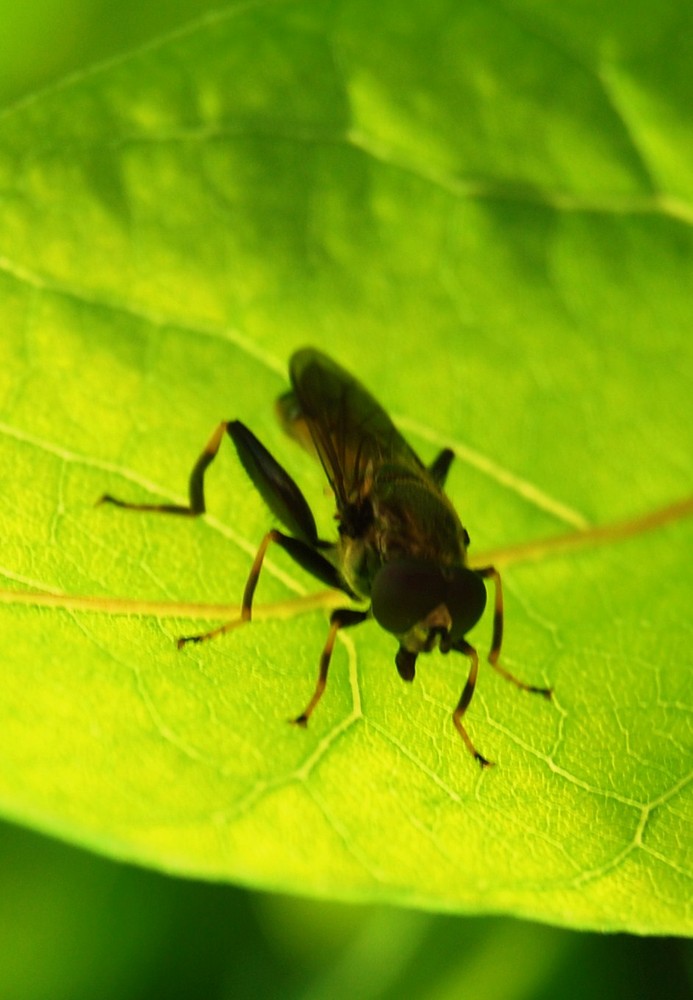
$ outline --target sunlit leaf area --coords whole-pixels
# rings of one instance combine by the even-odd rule
[[[689,996],[693,985],[693,658],[691,651],[693,228],[691,14],[682,4],[408,2],[273,0],[217,6],[170,2],[133,9],[47,2],[0,6],[0,31],[14,43],[0,64],[0,621],[4,630],[0,742],[0,996],[9,1000],[86,997],[535,998]],[[325,693],[305,729],[287,725],[309,701],[336,599],[276,545],[269,550],[255,596],[256,620],[209,642],[177,648],[176,639],[235,617],[258,544],[276,521],[225,438],[205,478],[207,512],[195,519],[97,505],[104,492],[137,504],[185,504],[190,471],[220,421],[242,419],[301,486],[323,537],[335,538],[334,501],[320,463],[284,435],[274,413],[294,351],[308,345],[328,353],[376,396],[426,465],[446,446],[456,454],[445,487],[471,537],[471,565],[497,564],[506,596],[502,665],[529,685],[553,689],[552,701],[518,689],[485,663],[492,639],[492,607],[468,635],[482,662],[464,727],[493,768],[480,769],[451,723],[470,665],[460,653],[421,655],[413,684],[397,676],[397,640],[370,620],[338,636]]]

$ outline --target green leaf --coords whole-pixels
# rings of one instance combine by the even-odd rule
[[[555,687],[554,704],[520,693],[487,667],[465,720],[475,743],[499,766],[481,773],[450,723],[469,665],[460,657],[422,656],[414,685],[402,684],[393,666],[395,642],[371,622],[345,635],[336,648],[328,689],[305,732],[286,726],[312,692],[326,629],[325,613],[268,618],[211,643],[176,651],[174,638],[205,626],[182,613],[120,616],[108,599],[235,603],[270,518],[226,443],[208,477],[208,515],[199,521],[143,515],[92,505],[104,491],[141,501],[184,501],[188,471],[219,420],[239,417],[255,431],[301,483],[324,531],[335,531],[321,469],[280,433],[271,412],[292,350],[309,342],[328,350],[376,392],[426,460],[448,443],[458,452],[447,486],[479,553],[656,512],[691,492],[692,186],[689,117],[693,86],[684,45],[691,17],[678,6],[486,4],[338,2],[235,5],[160,43],[37,95],[0,114],[0,309],[0,517],[5,594],[0,723],[0,807],[7,816],[111,855],[174,872],[335,898],[372,899],[461,912],[503,911],[574,927],[684,934],[692,931],[691,520],[680,519],[626,539],[506,563],[505,666],[531,683]],[[274,551],[257,588],[258,607],[321,588]],[[470,636],[481,651],[491,642],[488,617]],[[21,601],[32,590],[55,594],[55,607]],[[87,611],[63,595],[107,597]]]

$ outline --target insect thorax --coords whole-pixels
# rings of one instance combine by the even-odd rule
[[[340,551],[341,571],[352,588],[365,598],[369,597],[373,578],[382,565],[398,558],[420,558],[444,567],[466,565],[466,534],[450,501],[425,475],[415,474],[406,467],[384,464],[374,477],[369,495],[361,500],[358,505],[350,505],[343,522],[346,530],[340,529]]]

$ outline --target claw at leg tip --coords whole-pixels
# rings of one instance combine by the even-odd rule
[[[178,638],[176,642],[177,649],[181,649],[189,643],[195,643],[200,641],[200,637],[195,635],[191,636],[183,636]]]

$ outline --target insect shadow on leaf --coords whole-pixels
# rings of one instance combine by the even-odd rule
[[[426,467],[373,397],[353,376],[320,351],[308,348],[295,352],[289,363],[292,389],[277,400],[277,411],[284,430],[319,458],[336,499],[337,540],[320,539],[311,508],[295,481],[245,425],[237,420],[220,422],[195,464],[189,480],[189,505],[131,503],[106,494],[97,501],[128,509],[195,517],[205,512],[204,477],[226,433],[232,440],[244,469],[284,531],[273,528],[262,539],[248,576],[242,600],[240,622],[251,621],[253,600],[268,545],[279,545],[296,563],[327,586],[343,591],[352,601],[368,602],[366,609],[338,608],[332,612],[315,690],[305,709],[291,722],[304,727],[324,692],[337,632],[373,618],[400,643],[394,662],[403,681],[413,681],[418,654],[438,648],[441,653],[460,652],[470,660],[469,673],[452,720],[470,753],[484,768],[492,763],[476,749],[462,721],[474,693],[478,671],[478,653],[464,636],[480,619],[486,607],[486,579],[494,586],[493,636],[488,659],[494,669],[520,689],[551,698],[551,689],[525,684],[499,664],[503,633],[503,599],[500,574],[492,565],[472,570],[467,563],[468,534],[443,488],[454,454],[446,448]],[[178,647],[215,638],[239,624],[237,618],[205,633],[180,637]]]

